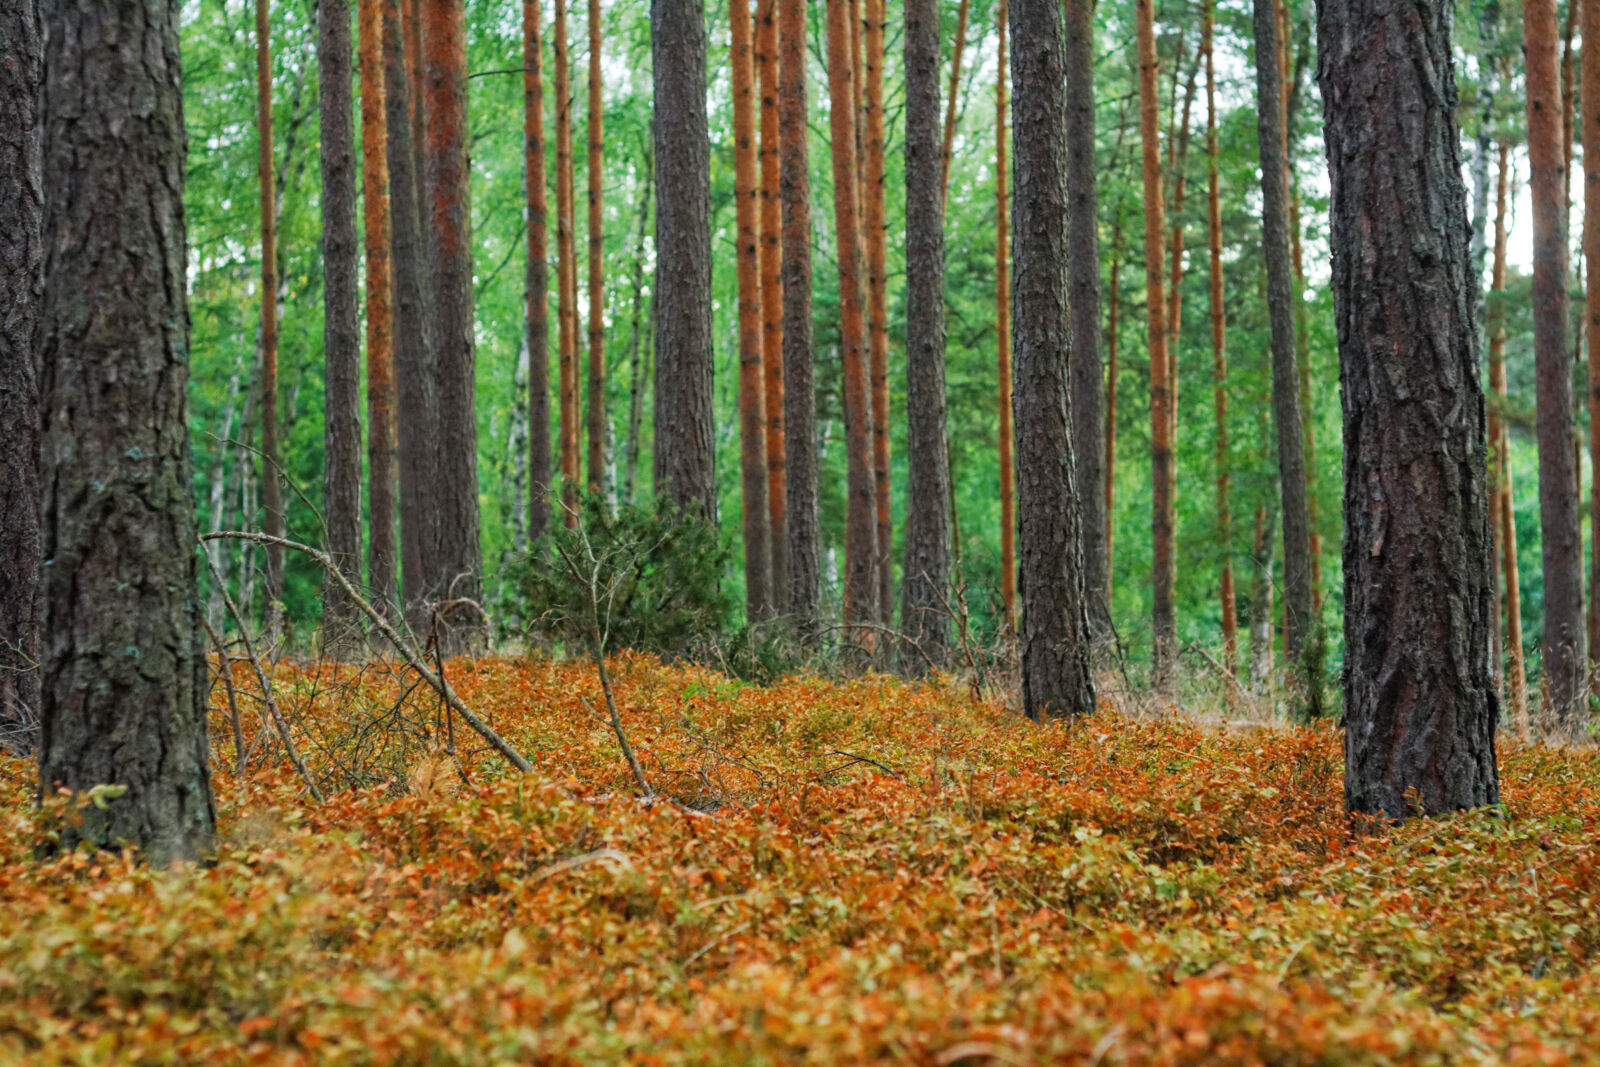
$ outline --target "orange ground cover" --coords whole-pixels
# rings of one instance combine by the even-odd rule
[[[227,720],[213,719],[222,839],[214,864],[160,873],[100,855],[36,864],[31,763],[0,759],[0,1061],[75,1062],[847,1063],[885,1058],[920,1063],[1562,1063],[1600,1060],[1599,753],[1502,744],[1506,818],[1470,815],[1374,835],[1355,831],[1341,813],[1339,737],[1331,727],[1231,733],[1177,719],[1034,726],[952,690],[874,678],[847,684],[799,680],[763,690],[640,659],[616,663],[623,714],[651,782],[681,803],[641,804],[607,727],[579,699],[603,707],[591,667],[486,659],[450,665],[464,696],[538,766],[539,777],[512,776],[486,752],[465,755],[465,782],[448,760],[422,756],[397,769],[372,756],[375,785],[312,803],[281,756],[236,779]],[[347,725],[385,704],[281,670],[278,682],[317,773],[358,762]],[[261,726],[241,693],[249,737]]]

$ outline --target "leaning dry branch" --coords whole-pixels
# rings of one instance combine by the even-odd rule
[[[523,756],[491,727],[468,708],[445,679],[427,666],[425,659],[372,605],[342,573],[327,554],[302,543],[257,532],[239,531],[221,531],[201,535],[201,541],[234,540],[293,549],[311,557],[333,578],[414,671],[428,683],[454,712],[520,772],[533,773],[534,768]]]

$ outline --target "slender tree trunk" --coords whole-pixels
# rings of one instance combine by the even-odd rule
[[[1512,721],[1521,740],[1528,740],[1529,724],[1522,634],[1517,539],[1512,506],[1512,486],[1508,453],[1509,438],[1505,421],[1497,413],[1505,408],[1507,389],[1505,358],[1505,292],[1508,227],[1507,212],[1510,144],[1502,139],[1498,146],[1498,167],[1491,290],[1486,305],[1490,385],[1496,400],[1489,413],[1489,433],[1493,449],[1492,468],[1491,522],[1498,532],[1502,572],[1502,596],[1505,619],[1506,689]]]
[[[1222,554],[1220,595],[1225,667],[1237,677],[1237,617],[1231,551],[1231,517],[1229,503],[1229,465],[1227,423],[1226,313],[1224,303],[1220,199],[1219,154],[1216,120],[1216,83],[1213,40],[1214,16],[1212,0],[1203,0],[1201,49],[1206,71],[1206,140],[1208,191],[1208,246],[1215,423],[1216,512],[1218,544]]]
[[[1067,0],[1065,30],[1067,89],[1067,146],[1069,225],[1069,301],[1074,331],[1070,372],[1073,416],[1072,432],[1077,484],[1086,490],[1081,494],[1085,592],[1091,625],[1096,638],[1110,632],[1108,552],[1104,498],[1096,491],[1105,475],[1102,369],[1100,354],[1100,280],[1094,110],[1094,24],[1092,0]]]
[[[1587,374],[1590,435],[1591,481],[1600,470],[1600,415],[1600,272],[1594,268],[1600,263],[1600,46],[1584,48],[1582,58],[1583,140],[1588,149],[1584,152],[1584,220],[1583,245],[1587,285],[1586,300],[1588,355]],[[1595,657],[1600,657],[1600,588],[1600,492],[1591,491],[1591,550],[1590,569],[1591,609],[1588,619],[1590,688],[1600,681]],[[1592,45],[1600,45],[1600,2],[1593,0],[1582,7],[1584,39]]]
[[[865,178],[861,192],[867,272],[869,347],[872,400],[873,460],[876,512],[878,619],[887,625],[893,617],[893,569],[888,367],[887,252],[886,186],[883,77],[885,58],[884,32],[887,15],[885,0],[865,0],[864,168]]]
[[[1146,283],[1149,339],[1152,436],[1153,517],[1153,603],[1154,671],[1157,688],[1166,689],[1177,654],[1173,597],[1175,574],[1173,535],[1175,522],[1171,403],[1172,399],[1167,352],[1165,280],[1163,275],[1164,253],[1163,193],[1159,151],[1158,111],[1159,63],[1156,52],[1152,0],[1137,0],[1136,11],[1140,72],[1141,123],[1145,214]]]
[[[739,411],[741,446],[742,520],[747,617],[753,621],[771,614],[770,565],[771,561],[762,344],[763,325],[759,245],[760,202],[755,117],[752,23],[747,0],[730,0],[731,50],[736,189],[739,361]]]
[[[1556,24],[1554,0],[1529,0],[1523,5],[1528,136],[1534,221],[1533,299],[1542,548],[1545,597],[1544,664],[1552,705],[1545,709],[1553,730],[1574,735],[1581,721],[1586,690],[1583,642],[1582,552],[1573,447],[1574,420],[1571,376],[1566,347],[1567,309],[1567,253],[1563,129],[1556,66]]]
[[[1492,576],[1485,463],[1485,413],[1479,373],[1470,248],[1450,35],[1452,6],[1437,0],[1400,12],[1377,0],[1319,4],[1320,68],[1332,201],[1331,247],[1345,419],[1345,792],[1347,810],[1401,819],[1417,812],[1432,814],[1499,803],[1494,739],[1501,706],[1486,653],[1492,620]]]
[[[629,341],[630,383],[628,432],[624,452],[624,482],[622,498],[625,503],[634,502],[642,425],[644,382],[651,346],[643,337],[647,330],[644,294],[645,242],[649,232],[651,203],[654,191],[654,159],[651,147],[646,141],[643,163],[644,176],[637,213],[637,229],[633,264],[631,324]]]
[[[851,55],[851,33],[845,4],[829,3],[827,10],[831,132],[842,329],[847,465],[847,487],[845,619],[850,623],[875,620],[878,606],[876,514],[873,469],[871,394],[861,280],[861,242],[857,224],[857,181],[854,91],[855,71]]]
[[[761,206],[760,258],[762,293],[762,358],[766,412],[766,437],[772,604],[775,614],[788,611],[788,558],[784,408],[782,255],[778,102],[779,80],[777,28],[777,0],[756,0],[755,58],[760,97],[759,126]]]
[[[44,46],[36,0],[17,0],[0,12],[0,129],[0,306],[6,309],[0,316],[0,425],[7,427],[0,444],[0,744],[17,752],[29,751],[38,743],[34,729],[40,710],[39,570],[40,566],[40,398],[35,343],[40,314],[43,257],[40,98]]]
[[[803,634],[813,634],[820,621],[819,529],[817,502],[817,447],[813,370],[814,362],[811,311],[812,287],[806,67],[806,0],[788,0],[779,7],[778,47],[779,55],[778,117],[780,164],[779,184],[782,212],[782,264],[784,403],[788,589],[787,611]]]
[[[393,330],[393,285],[390,261],[391,229],[389,203],[389,174],[385,152],[387,140],[382,35],[382,0],[358,0],[358,44],[361,90],[363,210],[366,269],[366,315],[368,419],[368,466],[370,514],[369,585],[384,610],[396,599],[397,559],[395,529],[397,462]]]
[[[427,84],[427,127],[428,253],[433,272],[430,293],[437,329],[438,435],[435,493],[440,520],[437,590],[447,600],[479,598],[481,582],[474,377],[475,359],[467,133],[467,94],[463,0],[425,0],[424,52]],[[466,606],[445,616],[444,648],[461,651],[481,632],[481,617],[475,607]]]
[[[589,492],[603,495],[609,492],[607,470],[610,437],[605,401],[604,248],[603,217],[603,120],[602,29],[600,0],[588,0],[589,55],[588,76],[588,348],[587,464]]]
[[[1273,670],[1273,566],[1275,526],[1264,504],[1256,512],[1249,625],[1250,632],[1249,681],[1251,692],[1260,695],[1266,691]]]
[[[285,532],[278,454],[278,328],[275,303],[277,246],[273,169],[273,116],[271,74],[269,0],[256,0],[258,171],[261,230],[261,327],[263,356],[261,385],[262,461],[264,532],[280,538]],[[275,641],[280,628],[284,554],[281,546],[268,545],[265,551],[266,618],[269,643]]]
[[[528,539],[534,543],[544,534],[550,518],[553,486],[549,390],[548,299],[548,214],[546,180],[546,156],[543,109],[542,0],[523,0],[524,175],[528,240],[524,290],[525,308],[525,347],[528,353],[529,491]]]
[[[67,851],[79,842],[113,850],[132,842],[155,864],[196,857],[208,847],[215,828],[206,723],[206,667],[198,635],[196,528],[187,415],[188,352],[183,189],[185,145],[177,6],[164,0],[109,5],[91,0],[49,0],[42,8],[45,81],[42,95],[45,261],[38,336],[42,415],[42,484],[43,632],[49,635],[42,680],[41,796],[109,784],[127,787],[122,796],[78,808],[79,818],[55,824],[56,846]]]
[[[1008,0],[1000,0],[997,19],[998,67],[996,86],[996,149],[995,184],[996,206],[996,306],[995,313],[999,393],[998,398],[1000,500],[1001,508],[1001,589],[1006,628],[1012,635],[1017,631],[1017,585],[1013,402],[1013,366],[1012,362],[1009,209],[1009,179],[1007,167],[1007,93],[1009,72],[1007,56]],[[947,144],[954,133],[947,119]]]
[[[1186,191],[1186,162],[1193,102],[1197,88],[1198,72],[1204,56],[1197,50],[1194,67],[1187,80],[1180,121],[1171,138],[1169,153],[1172,188],[1170,207],[1170,250],[1168,259],[1169,281],[1167,293],[1168,375],[1172,395],[1168,410],[1172,423],[1170,440],[1176,444],[1178,422],[1181,336],[1182,284],[1184,273],[1183,255],[1185,234],[1184,204]]]
[[[1106,590],[1108,609],[1114,585],[1113,568],[1115,522],[1114,518],[1118,363],[1118,345],[1120,333],[1120,284],[1123,225],[1123,205],[1120,198],[1114,213],[1108,301],[1106,397],[1105,401],[1103,499],[1107,577]]]
[[[1073,337],[1067,301],[1068,189],[1066,101],[1062,91],[1066,60],[1060,0],[1012,0],[1010,5],[1011,73],[1015,95],[1015,137],[1016,171],[1013,212],[1015,289],[1014,334],[1017,388],[1014,397],[1019,459],[1017,468],[1023,610],[1022,659],[1024,711],[1031,718],[1091,714],[1095,702],[1083,574],[1081,512],[1074,476],[1069,373]]]
[[[1314,623],[1310,561],[1310,540],[1298,374],[1295,346],[1290,246],[1287,213],[1288,192],[1281,80],[1276,66],[1258,58],[1278,56],[1278,20],[1271,0],[1254,0],[1254,27],[1257,58],[1258,134],[1262,179],[1262,231],[1267,273],[1269,322],[1271,335],[1273,412],[1277,435],[1284,547],[1284,606],[1287,619],[1286,654],[1290,661],[1298,660]]]
[[[654,93],[654,137],[657,166],[656,282],[652,296],[656,328],[654,483],[658,490],[686,513],[714,523],[717,506],[713,426],[709,148],[706,105],[706,32],[703,8],[699,0],[652,0],[652,45]]]
[[[950,477],[946,439],[943,202],[940,186],[939,17],[937,0],[907,0],[905,18],[906,120],[907,392],[907,458],[909,469],[904,563],[902,570],[902,629],[921,650],[908,646],[901,650],[901,671],[915,676],[945,662],[948,640],[950,544]],[[882,12],[882,0],[873,0],[873,9]]]
[[[570,47],[567,20],[566,0],[555,0],[553,34],[557,143],[557,247],[559,359],[560,451],[564,521],[569,528],[576,526],[580,479],[580,456],[578,361],[578,313],[576,303],[575,188]]]
[[[962,61],[968,27],[970,0],[960,0],[957,16],[957,24],[952,46],[949,87],[942,139],[940,188],[941,204],[947,199],[956,124]],[[998,14],[999,33],[1003,41],[1006,17],[1006,0],[1001,0],[1001,9]],[[1005,79],[1005,61],[1001,56],[999,80],[1003,83]]]

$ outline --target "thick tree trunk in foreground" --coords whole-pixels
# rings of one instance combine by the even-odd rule
[[[867,274],[870,372],[872,396],[873,458],[877,548],[878,613],[880,621],[889,625],[893,616],[893,568],[890,445],[889,430],[886,179],[883,81],[885,60],[884,25],[886,18],[886,0],[864,0],[864,102],[860,138],[864,148],[862,187],[860,191]]]
[[[1009,73],[1007,56],[1008,0],[1000,0],[997,26],[999,71],[996,83],[996,304],[995,315],[997,347],[999,487],[1001,511],[1001,590],[1005,625],[1013,635],[1017,627],[1017,596],[1016,537],[1013,406],[1009,224],[1009,178],[1007,168],[1007,89]]]
[[[1015,288],[1013,325],[1016,387],[1013,400],[1018,444],[1017,480],[1023,605],[1022,660],[1024,709],[1030,718],[1089,714],[1095,707],[1084,587],[1080,504],[1074,480],[1068,371],[1072,342],[1066,283],[1068,208],[1065,96],[1061,92],[1065,59],[1059,0],[1010,0],[1011,73],[1015,100],[1014,145],[1016,168],[1013,214]]]
[[[42,795],[109,784],[127,787],[122,796],[82,808],[82,820],[57,825],[61,849],[82,842],[112,849],[132,842],[154,863],[195,857],[206,848],[215,828],[206,726],[206,668],[198,633],[196,528],[187,419],[188,339],[185,278],[184,143],[176,5],[164,0],[108,5],[96,0],[49,0],[43,6],[46,81],[43,96],[46,260],[44,300],[40,317],[44,583],[42,605],[45,640],[40,777]]]
[[[1534,221],[1533,302],[1539,456],[1539,486],[1545,602],[1544,665],[1551,705],[1544,709],[1550,729],[1574,734],[1582,720],[1586,693],[1583,636],[1582,545],[1577,495],[1571,370],[1566,345],[1568,305],[1567,239],[1563,120],[1556,71],[1556,24],[1554,0],[1527,0],[1524,9],[1528,144]]]
[[[1287,619],[1286,658],[1296,661],[1315,621],[1312,599],[1309,522],[1294,325],[1292,269],[1288,223],[1288,193],[1281,94],[1283,86],[1278,74],[1278,19],[1272,0],[1254,0],[1254,32],[1257,56],[1258,136],[1262,178],[1262,234],[1266,265],[1273,376],[1273,409],[1277,438],[1284,546],[1284,606]]]
[[[907,0],[905,20],[906,116],[905,180],[906,184],[907,338],[908,495],[902,586],[901,629],[921,648],[902,649],[900,669],[915,676],[924,673],[930,660],[941,667],[946,659],[950,611],[950,477],[946,439],[943,202],[940,186],[939,21],[937,0]]]
[[[654,477],[656,488],[686,513],[715,522],[717,502],[713,429],[713,355],[711,331],[711,265],[709,187],[709,141],[706,106],[706,32],[703,7],[697,0],[652,0],[652,44],[654,91],[654,136],[657,165],[656,285],[653,292],[657,343],[654,414]]]
[[[260,324],[262,339],[261,412],[262,435],[261,442],[263,529],[270,536],[281,536],[285,533],[278,454],[278,331],[276,298],[277,287],[277,221],[275,208],[269,0],[256,0],[258,168],[262,273]],[[269,641],[275,640],[280,627],[284,555],[283,547],[270,545],[265,548],[266,625]]]
[[[556,181],[557,215],[558,336],[558,383],[561,495],[564,524],[570,528],[576,525],[580,484],[580,447],[576,283],[575,218],[575,188],[570,48],[566,0],[555,0],[553,27],[554,83],[556,115],[557,169]]]
[[[1215,457],[1217,538],[1222,556],[1220,591],[1221,620],[1224,645],[1224,665],[1233,676],[1237,677],[1237,616],[1232,559],[1229,549],[1232,534],[1229,495],[1230,476],[1227,427],[1226,311],[1224,303],[1220,199],[1219,154],[1216,120],[1216,83],[1213,42],[1214,14],[1211,0],[1204,0],[1201,44],[1206,70],[1206,139],[1208,190],[1208,237],[1210,314],[1213,355],[1213,389],[1215,420]]]
[[[424,50],[427,86],[426,121],[427,130],[428,250],[432,270],[431,309],[437,325],[438,440],[434,498],[439,512],[439,550],[434,593],[446,599],[479,598],[481,581],[474,376],[475,357],[471,237],[468,213],[467,95],[463,0],[425,0]],[[480,631],[482,618],[469,604],[446,614],[445,648],[460,651]]]
[[[806,29],[806,0],[793,0],[780,6],[778,37],[779,58],[778,125],[780,144],[779,190],[782,202],[782,240],[783,346],[788,576],[788,600],[785,608],[803,634],[813,633],[819,622],[820,590],[815,401],[813,387],[814,354],[811,315],[812,286],[805,33]]]
[[[1394,819],[1451,811],[1499,802],[1494,737],[1500,708],[1487,655],[1492,625],[1492,569],[1485,474],[1485,410],[1479,375],[1470,246],[1450,38],[1451,8],[1435,0],[1401,12],[1378,0],[1323,0],[1319,5],[1320,70],[1332,195],[1331,244],[1343,391],[1346,466],[1345,531],[1346,658],[1344,692],[1347,809]]]
[[[553,476],[552,467],[549,384],[546,154],[543,111],[543,68],[540,0],[523,0],[524,177],[528,239],[524,289],[525,313],[524,344],[528,352],[529,490],[529,542],[537,542],[546,530],[551,514]]]
[[[396,596],[397,559],[395,529],[397,460],[393,339],[393,285],[390,261],[391,227],[389,201],[389,174],[385,153],[387,138],[382,32],[382,0],[359,0],[359,54],[361,94],[363,200],[367,291],[368,467],[370,513],[369,584],[381,605],[393,604]]]
[[[24,752],[38,743],[32,728],[17,729],[36,722],[40,708],[39,639],[40,495],[39,452],[40,400],[35,343],[41,297],[43,261],[40,102],[44,50],[36,0],[16,0],[0,16],[0,122],[0,306],[6,309],[0,316],[0,426],[7,428],[0,440],[0,745]]]
[[[1590,148],[1584,153],[1584,223],[1583,244],[1587,289],[1586,298],[1588,412],[1590,421],[1591,499],[1590,611],[1588,621],[1590,688],[1600,682],[1600,676],[1595,673],[1596,657],[1600,655],[1600,559],[1600,541],[1592,533],[1600,530],[1600,492],[1594,492],[1595,472],[1600,470],[1600,431],[1600,270],[1595,269],[1600,263],[1600,46],[1582,49],[1583,142]],[[1582,5],[1583,39],[1593,45],[1600,43],[1600,1]]]
[[[356,229],[356,186],[349,0],[320,0],[318,11],[318,48],[320,105],[324,290],[324,510],[329,554],[341,573],[359,584],[361,575],[361,497],[359,251]],[[324,582],[323,643],[338,647],[355,621],[353,604],[336,581]]]
[[[769,527],[771,554],[771,601],[775,613],[788,611],[788,566],[785,426],[784,413],[782,253],[778,100],[779,80],[777,25],[777,0],[758,0],[756,9],[755,56],[760,101],[759,128],[761,203],[760,259],[762,294],[762,357],[765,397]]]
[[[604,244],[603,221],[603,118],[602,29],[600,0],[588,0],[589,55],[588,62],[588,174],[588,314],[587,485],[590,492],[603,495],[609,492],[609,429],[605,399]]]

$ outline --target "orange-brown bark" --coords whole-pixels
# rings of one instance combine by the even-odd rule
[[[1007,60],[1008,0],[1000,0],[997,24],[999,61],[996,93],[996,321],[998,374],[999,464],[1001,515],[1002,598],[1007,629],[1015,634],[1017,621],[1016,521],[1014,492],[1013,376],[1011,353],[1011,313],[1007,143],[1007,90],[1009,71]],[[945,172],[947,180],[952,128],[947,117],[945,147]],[[963,0],[959,25],[964,28],[967,3]]]
[[[1513,725],[1521,739],[1527,740],[1530,726],[1526,693],[1526,675],[1523,649],[1516,533],[1511,503],[1512,488],[1508,458],[1508,433],[1501,412],[1506,401],[1507,385],[1505,362],[1505,299],[1508,183],[1510,143],[1502,139],[1498,146],[1498,168],[1491,283],[1486,312],[1489,341],[1489,372],[1492,400],[1489,406],[1489,438],[1492,451],[1491,517],[1501,557],[1502,588],[1501,597],[1505,615],[1506,690]]]
[[[761,235],[762,353],[766,418],[768,505],[771,552],[772,605],[775,613],[788,610],[787,474],[784,407],[782,245],[779,131],[777,103],[779,80],[776,0],[757,0],[755,43],[760,106],[759,110]]]
[[[368,467],[370,514],[369,581],[381,604],[393,603],[397,594],[397,558],[395,529],[397,466],[396,382],[394,378],[392,284],[390,256],[391,226],[388,193],[389,187],[381,0],[358,0],[358,51],[361,99],[364,234],[366,263],[366,318],[368,421]]]
[[[555,0],[553,26],[554,75],[557,154],[557,233],[559,402],[560,418],[559,437],[564,521],[569,528],[576,525],[580,479],[579,404],[577,349],[578,314],[576,304],[575,189],[570,58],[566,0]]]
[[[941,171],[941,198],[947,200],[957,114],[961,69],[968,25],[970,0],[960,0],[957,17],[957,24],[951,52],[951,69],[943,133]],[[1005,23],[1008,16],[1007,5],[1002,1],[998,17],[1000,44],[999,82],[1004,83],[1008,75],[1006,68],[1004,52]]]

